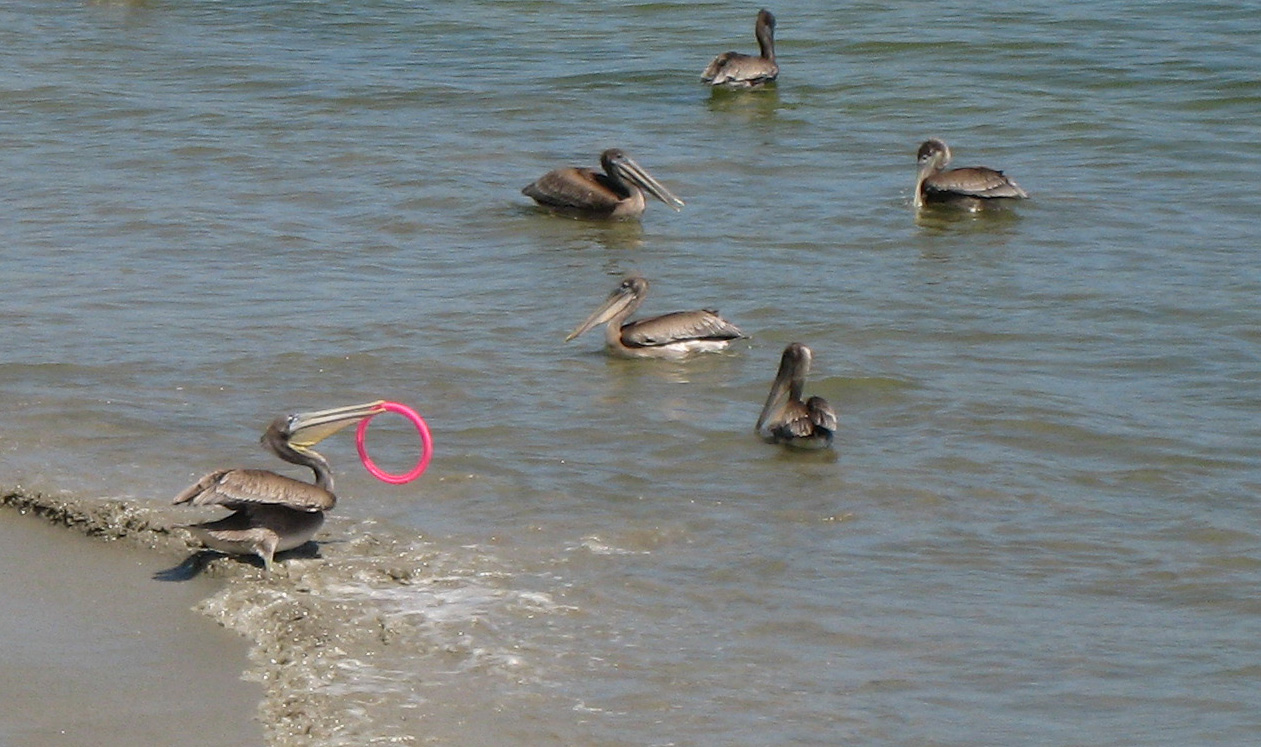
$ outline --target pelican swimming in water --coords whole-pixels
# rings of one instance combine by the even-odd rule
[[[766,441],[803,449],[821,449],[831,447],[837,426],[837,415],[828,402],[817,395],[802,402],[802,392],[812,359],[812,350],[803,344],[795,342],[788,345],[783,352],[778,372],[755,427],[758,434]]]
[[[936,138],[925,141],[917,152],[918,170],[914,202],[916,209],[927,203],[950,204],[976,211],[995,200],[1028,198],[1028,194],[1001,171],[983,167],[969,167],[944,170],[953,157],[945,141]]]
[[[730,51],[718,55],[707,67],[702,75],[702,81],[714,86],[723,85],[734,87],[747,88],[773,81],[777,78],[779,70],[775,57],[773,36],[776,23],[774,16],[768,10],[762,9],[758,13],[755,23],[755,35],[761,52],[758,56],[748,55]]]
[[[221,506],[234,512],[222,519],[186,526],[209,548],[231,554],[256,554],[262,559],[267,573],[272,571],[274,553],[299,547],[309,541],[323,524],[325,512],[333,508],[337,499],[333,492],[333,480],[328,462],[311,448],[341,429],[383,411],[382,401],[365,404],[278,417],[267,429],[260,440],[263,446],[285,461],[310,468],[314,474],[313,484],[261,469],[226,469],[208,474],[176,497],[173,503],[197,506]]]
[[[632,276],[625,278],[597,310],[564,339],[570,341],[599,324],[606,324],[605,341],[611,353],[620,357],[637,358],[651,357],[679,359],[696,352],[716,352],[727,348],[732,340],[745,337],[739,329],[719,316],[717,310],[680,311],[631,322],[624,321],[640,306],[649,288],[649,282],[642,277]]]
[[[638,218],[646,210],[644,191],[677,211],[685,204],[620,149],[612,148],[603,152],[600,159],[604,174],[586,167],[570,167],[552,170],[524,188],[521,192],[543,206],[559,212],[582,217],[620,219]]]

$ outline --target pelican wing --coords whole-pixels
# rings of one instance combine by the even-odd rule
[[[645,347],[660,346],[690,340],[729,340],[745,337],[739,329],[719,316],[716,310],[703,310],[675,312],[652,318],[630,322],[621,326],[621,340],[627,347]]]
[[[838,419],[835,411],[827,401],[820,397],[814,395],[805,404],[809,419],[816,427],[834,433],[838,427]]]
[[[927,178],[924,183],[925,193],[939,193],[961,195],[980,198],[1024,198],[1028,196],[1019,186],[1000,171],[984,167],[968,167],[939,172]]]
[[[778,67],[775,62],[761,57],[733,52],[726,52],[719,55],[710,63],[702,74],[702,81],[711,85],[753,86],[775,80],[778,74]]]
[[[174,498],[174,504],[187,503],[194,506],[216,505],[235,510],[258,504],[282,505],[299,510],[311,512],[329,510],[335,503],[335,496],[318,486],[264,470],[248,469],[219,470],[207,475]]]
[[[523,189],[523,193],[543,205],[559,208],[581,210],[614,210],[627,195],[621,195],[608,185],[608,179],[605,175],[588,168],[569,167],[551,171]]]
[[[828,448],[832,443],[837,426],[836,414],[829,404],[821,398],[813,397],[804,403],[797,401],[789,402],[780,414],[780,418],[767,429],[769,440],[797,448],[810,449]]]
[[[814,434],[815,425],[805,404],[800,402],[790,402],[784,409],[778,421],[772,424],[770,431],[777,439],[786,440],[806,438]]]

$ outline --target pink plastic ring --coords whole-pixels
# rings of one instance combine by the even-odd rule
[[[387,401],[382,403],[384,411],[401,414],[413,423],[420,437],[422,449],[421,455],[416,465],[410,472],[403,474],[393,474],[380,469],[368,455],[365,442],[366,431],[370,422],[375,415],[361,420],[356,433],[356,443],[361,462],[367,471],[381,481],[392,484],[403,484],[413,481],[422,475],[430,462],[433,451],[432,438],[426,423],[416,411],[403,404]]]

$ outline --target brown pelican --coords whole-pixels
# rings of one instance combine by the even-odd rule
[[[914,203],[918,209],[926,203],[951,204],[977,211],[990,201],[1006,198],[1019,199],[1028,197],[1027,193],[1001,171],[983,167],[972,167],[944,170],[951,160],[951,152],[946,143],[939,139],[929,139],[920,146],[917,156],[918,170]]]
[[[556,211],[582,217],[621,219],[638,218],[646,208],[643,191],[676,210],[685,204],[620,149],[613,148],[603,152],[600,159],[604,173],[582,167],[570,167],[552,170],[521,190],[541,205]]]
[[[324,523],[324,512],[334,507],[333,479],[327,461],[311,448],[340,429],[385,410],[380,402],[277,417],[261,437],[262,445],[286,461],[310,468],[314,474],[314,485],[266,470],[252,469],[220,470],[207,475],[178,495],[173,503],[197,506],[222,506],[234,512],[219,520],[186,526],[209,548],[232,554],[255,554],[262,558],[267,573],[272,570],[274,553],[298,547],[310,540]]]
[[[679,359],[695,352],[715,352],[725,349],[732,340],[745,337],[739,329],[719,316],[716,310],[681,311],[631,322],[624,322],[640,305],[649,287],[648,281],[639,276],[630,276],[621,282],[604,303],[580,325],[565,338],[568,342],[601,323],[607,324],[605,335],[606,345],[613,354],[623,357],[650,357]]]
[[[719,55],[708,65],[702,75],[702,81],[711,85],[723,85],[746,88],[774,81],[777,77],[779,69],[775,59],[773,34],[776,22],[774,16],[768,11],[762,8],[758,13],[755,23],[755,34],[761,53],[757,56],[747,55],[734,52],[726,52]]]
[[[783,352],[778,372],[755,427],[759,435],[766,441],[804,449],[819,449],[831,447],[837,426],[837,415],[828,402],[821,397],[813,396],[803,402],[801,396],[812,359],[812,350],[803,344],[795,342],[788,345]]]

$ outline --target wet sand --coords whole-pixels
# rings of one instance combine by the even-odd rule
[[[16,491],[0,492],[0,535],[6,572],[0,586],[5,613],[0,624],[0,649],[6,652],[0,676],[0,747],[220,744],[290,746],[321,744],[415,743],[428,737],[427,720],[442,714],[415,710],[425,697],[399,684],[399,673],[422,670],[433,643],[432,626],[413,623],[428,604],[445,605],[436,589],[458,568],[415,540],[377,535],[374,524],[332,520],[316,543],[277,556],[280,568],[268,576],[256,560],[205,553],[186,530],[172,528],[199,517],[175,507],[139,505],[115,500],[52,497]],[[441,650],[459,656],[458,644],[442,644]]]
[[[222,579],[197,577],[177,582],[155,580],[154,574],[172,567],[186,555],[181,544],[157,532],[137,531],[137,518],[116,510],[110,518],[119,524],[119,538],[74,511],[57,512],[56,501],[45,501],[42,518],[29,505],[19,508],[27,498],[9,495],[0,509],[0,665],[0,743],[3,747],[178,745],[199,744],[262,745],[265,737],[256,717],[264,687],[241,679],[248,666],[248,640],[192,609],[222,586]]]

